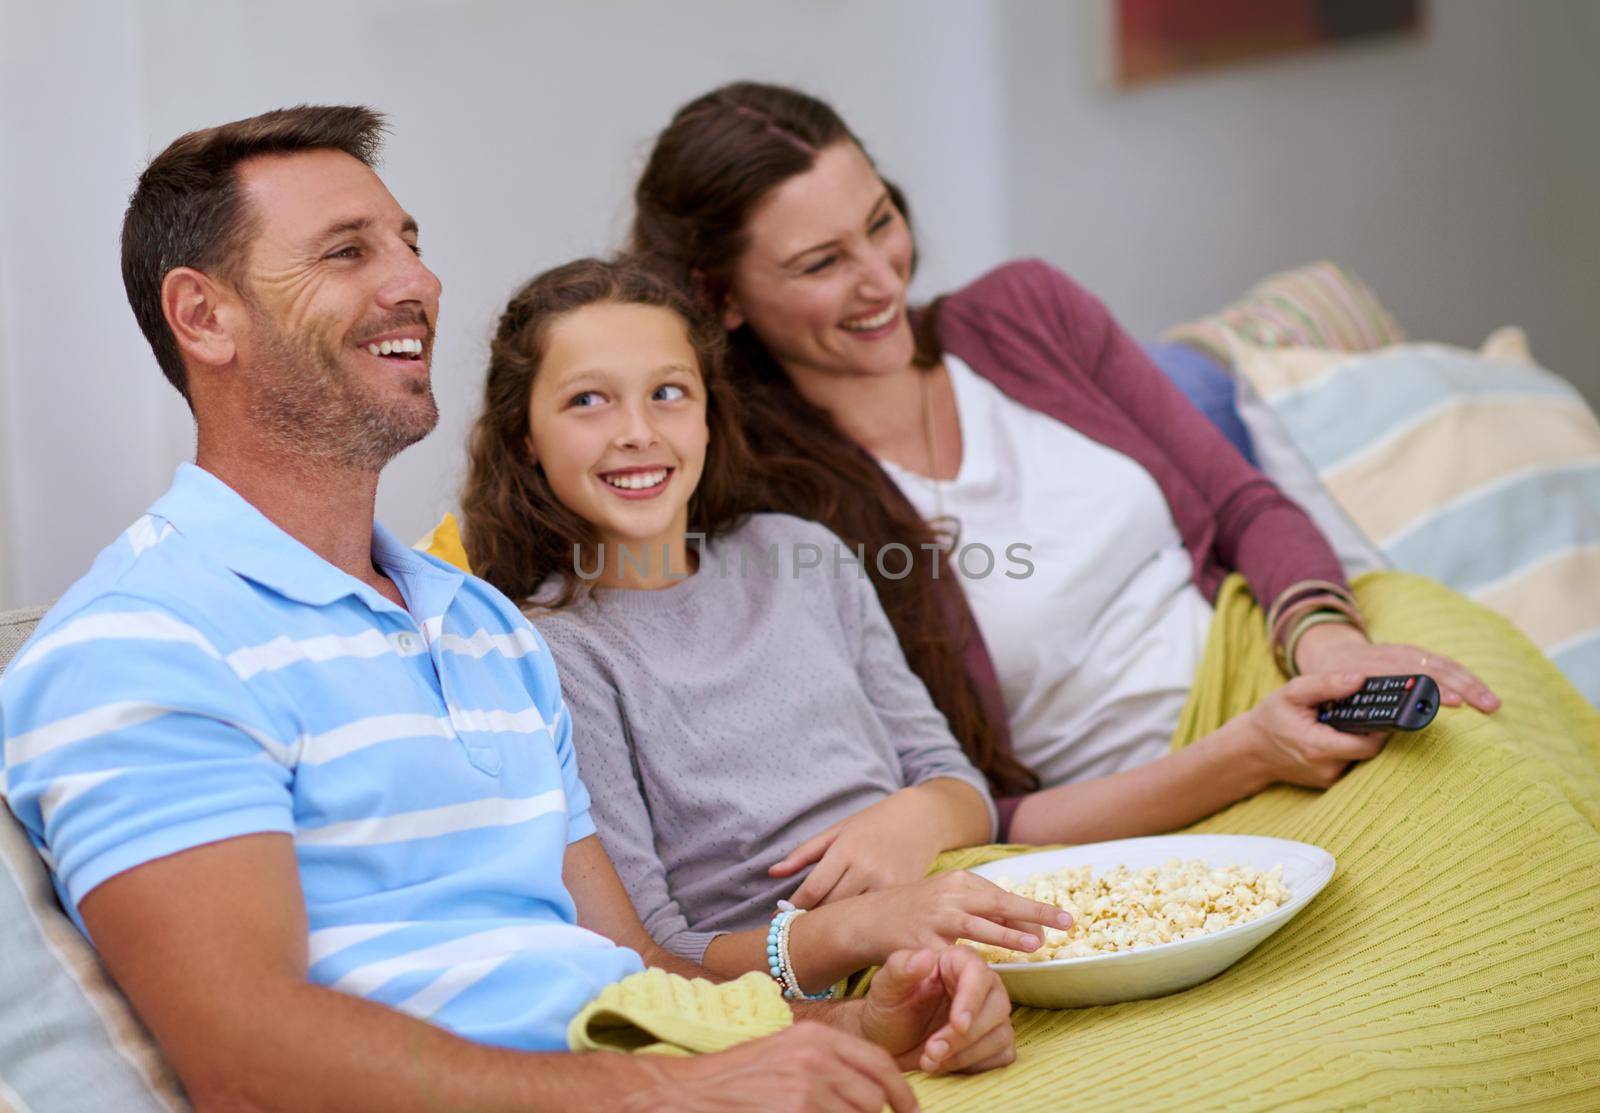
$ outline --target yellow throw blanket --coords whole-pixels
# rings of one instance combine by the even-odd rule
[[[1450,654],[1473,669],[1504,701],[1492,718],[1467,710],[1444,710],[1426,731],[1394,737],[1380,758],[1355,769],[1327,793],[1279,786],[1193,826],[1192,831],[1272,835],[1318,844],[1337,856],[1338,872],[1325,891],[1290,924],[1218,979],[1168,998],[1068,1011],[1016,1010],[1019,1062],[1006,1070],[972,1078],[917,1079],[918,1097],[932,1110],[1188,1109],[1600,1110],[1600,715],[1511,624],[1429,580],[1392,572],[1363,577],[1355,589],[1375,639],[1416,643]],[[1202,667],[1173,746],[1200,738],[1283,683],[1268,654],[1262,615],[1236,576],[1223,586]],[[943,865],[966,866],[1028,848],[961,851]]]
[[[1505,701],[1494,717],[1447,709],[1422,733],[1396,736],[1379,758],[1354,770],[1327,793],[1281,786],[1227,809],[1190,830],[1271,835],[1322,845],[1338,858],[1338,874],[1312,905],[1240,963],[1209,983],[1167,998],[1070,1011],[1016,1010],[1019,1061],[1008,1069],[974,1077],[912,1078],[925,1109],[990,1113],[1000,1110],[1347,1109],[1600,1109],[1600,715],[1511,624],[1430,581],[1393,572],[1366,576],[1355,588],[1376,639],[1418,643],[1452,655],[1476,671]],[[1281,682],[1267,650],[1261,613],[1237,576],[1223,586],[1201,671],[1173,745],[1185,745],[1250,707]],[[618,1032],[627,1011],[604,1005],[604,1037],[575,1045],[629,1047],[661,1041],[707,1048],[703,1006],[680,1041],[659,1001],[641,1009],[647,1034]],[[1030,849],[988,846],[945,856],[940,867],[958,868]]]

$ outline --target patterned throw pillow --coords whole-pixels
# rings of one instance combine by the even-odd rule
[[[1348,351],[1365,351],[1400,343],[1407,339],[1402,329],[1368,286],[1353,274],[1333,262],[1321,261],[1276,274],[1258,283],[1237,302],[1213,316],[1166,330],[1161,339],[1189,344],[1202,349],[1225,364],[1232,362],[1230,336],[1237,336],[1258,347],[1302,347]]]
[[[1287,435],[1340,507],[1394,567],[1435,578],[1511,618],[1559,665],[1588,698],[1600,705],[1600,423],[1574,386],[1533,362],[1520,329],[1498,330],[1479,352],[1433,344],[1403,344],[1361,354],[1300,347],[1267,348],[1232,338],[1234,367],[1281,422]]]

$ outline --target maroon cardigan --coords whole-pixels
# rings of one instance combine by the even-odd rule
[[[1051,417],[1137,462],[1152,476],[1165,497],[1179,533],[1192,558],[1195,585],[1213,603],[1223,579],[1234,570],[1241,572],[1263,608],[1294,582],[1310,578],[1346,583],[1335,553],[1306,514],[1245,459],[1118,325],[1101,302],[1057,269],[1038,259],[1002,265],[941,301],[935,326],[940,344],[1015,401]],[[1009,746],[1009,726],[995,667],[959,590],[948,592],[954,630],[971,631],[962,655],[983,706]],[[1003,833],[1018,801],[1001,800]]]

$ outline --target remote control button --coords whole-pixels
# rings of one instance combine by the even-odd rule
[[[1404,690],[1408,691],[1415,685],[1415,677],[1408,677],[1404,684]]]

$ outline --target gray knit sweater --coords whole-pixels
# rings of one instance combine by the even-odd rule
[[[572,724],[574,744],[600,835],[647,930],[667,950],[698,962],[716,934],[766,926],[778,899],[792,893],[804,875],[774,880],[765,871],[805,839],[904,787],[947,776],[971,784],[989,801],[985,780],[968,761],[918,677],[910,670],[869,580],[852,562],[854,554],[825,527],[787,515],[761,514],[707,546],[697,574],[661,590],[604,590],[559,613],[530,609],[529,614],[552,648]]]

